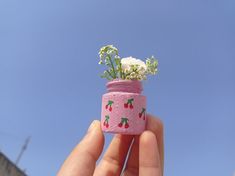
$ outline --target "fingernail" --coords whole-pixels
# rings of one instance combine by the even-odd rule
[[[94,120],[90,125],[87,131],[87,133],[91,132],[94,128],[97,122],[97,120]]]

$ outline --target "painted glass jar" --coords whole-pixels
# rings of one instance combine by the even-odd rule
[[[114,80],[106,83],[107,90],[108,92],[103,95],[102,98],[101,124],[103,132],[118,133],[123,134],[136,135],[140,134],[145,130],[146,122],[146,97],[140,93],[142,93],[142,82],[135,80]]]

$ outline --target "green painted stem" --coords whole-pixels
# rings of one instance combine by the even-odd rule
[[[142,108],[142,110],[141,114],[143,114],[145,112],[145,108]]]
[[[121,123],[124,124],[124,123],[127,124],[128,123],[128,119],[126,118],[122,118]]]

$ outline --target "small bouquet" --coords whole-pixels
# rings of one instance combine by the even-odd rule
[[[121,58],[118,53],[118,49],[112,45],[108,45],[100,48],[99,55],[100,59],[99,64],[105,65],[108,67],[100,77],[105,78],[109,81],[106,85],[108,93],[104,94],[102,97],[102,110],[101,115],[102,129],[104,132],[119,133],[124,134],[137,135],[141,133],[145,130],[146,120],[146,97],[141,94],[142,90],[142,81],[147,79],[147,75],[155,75],[157,72],[158,62],[153,56],[149,58],[148,57],[144,63],[142,60],[131,57]]]

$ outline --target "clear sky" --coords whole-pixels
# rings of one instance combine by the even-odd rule
[[[98,63],[98,52],[100,47],[107,44],[112,44],[119,48],[120,55],[124,57],[131,56],[143,59],[152,55],[159,58],[159,74],[144,83],[144,93],[148,98],[148,112],[160,116],[165,125],[165,176],[173,176],[226,176],[232,176],[235,170],[235,19],[235,0],[148,0],[144,1],[130,0],[98,0],[0,0],[0,148],[10,159],[15,160],[26,137],[31,135],[31,142],[20,163],[20,167],[27,170],[29,176],[44,176],[55,175],[64,159],[84,135],[89,124],[92,120],[100,118],[101,95],[106,92],[105,85],[106,81],[101,79],[99,75],[103,69]],[[110,142],[111,136],[106,134],[107,139],[106,144]]]

